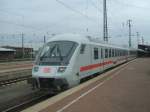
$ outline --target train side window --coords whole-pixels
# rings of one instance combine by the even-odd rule
[[[85,44],[81,44],[80,53],[80,54],[84,54],[85,49],[86,45]]]
[[[111,53],[111,49],[109,49],[109,57],[112,57]]]
[[[112,57],[114,57],[114,49],[112,49]]]
[[[120,50],[120,56],[122,56],[122,50]]]
[[[115,56],[115,48],[114,50],[114,58]]]
[[[98,49],[99,48],[94,48],[94,58],[95,60],[99,58]]]
[[[118,48],[116,53],[117,55],[118,58]]]
[[[117,49],[115,49],[115,57],[117,57]]]
[[[119,50],[117,48],[117,56],[119,56]]]
[[[108,58],[108,49],[105,49],[105,58]]]
[[[122,51],[120,49],[120,56],[122,56],[122,52],[121,54]]]
[[[120,56],[122,56],[122,50],[120,50]]]
[[[101,47],[101,57],[103,60],[103,49]]]

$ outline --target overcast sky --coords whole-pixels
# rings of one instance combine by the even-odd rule
[[[10,43],[14,41],[17,43],[20,43],[19,37],[22,32],[25,34],[27,44],[28,43],[33,43],[42,42],[43,35],[49,36],[55,33],[57,34],[62,33],[78,33],[88,35],[95,37],[99,37],[102,41],[103,21],[103,0],[0,0],[0,38],[1,44],[8,42]],[[142,36],[146,39],[144,40],[150,44],[150,36],[149,38],[150,33],[149,29],[150,29],[150,0],[107,0],[108,12],[108,24],[110,40],[111,43],[120,44],[126,44],[127,46],[128,40],[128,33],[127,20],[132,18],[132,32],[133,36],[132,40],[135,47],[137,41],[136,34],[137,31],[140,32],[140,36]],[[88,33],[86,30],[88,27]],[[9,41],[5,39],[6,37]]]

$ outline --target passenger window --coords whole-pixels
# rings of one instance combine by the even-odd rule
[[[105,49],[105,58],[108,58],[108,49]]]
[[[82,44],[80,50],[80,54],[84,54],[85,49],[86,45],[84,44]]]
[[[121,50],[119,50],[119,56],[121,56]]]
[[[101,57],[103,60],[103,49],[101,47]]]
[[[118,49],[118,56],[120,56],[120,53]]]
[[[120,49],[120,56],[122,56],[122,52],[121,54],[122,51]]]
[[[115,57],[117,57],[117,49],[115,49]]]
[[[114,57],[114,49],[112,49],[112,57]]]
[[[94,59],[98,59],[99,57],[98,52],[98,48],[94,48]]]
[[[109,57],[111,57],[111,49],[109,49]]]

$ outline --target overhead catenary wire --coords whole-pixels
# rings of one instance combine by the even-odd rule
[[[54,0],[65,7],[70,10],[86,18],[86,19],[91,21],[95,23],[95,20],[87,15],[73,8],[67,4],[63,2],[60,0]]]
[[[25,25],[12,22],[4,20],[0,20],[1,23],[11,24],[21,27],[26,28],[28,28],[38,31],[36,30],[40,31],[44,29],[37,28],[29,25]]]
[[[12,12],[11,12],[4,10],[0,9],[0,13],[11,14],[11,15],[19,17],[24,18],[24,16],[20,14]]]
[[[36,27],[29,25],[22,24],[13,22],[6,20],[0,20],[0,24],[1,23],[5,24],[3,23],[10,24],[21,27],[34,30],[35,31],[45,31],[45,29],[48,30],[49,29],[49,25],[42,28]],[[53,27],[57,25],[58,23],[59,22],[65,20],[67,19],[65,18],[71,17],[69,16],[71,15],[67,16],[57,21],[52,23],[51,26],[52,27],[53,25]]]
[[[92,6],[95,8],[101,13],[103,12],[94,2],[93,0],[90,0]]]
[[[43,31],[46,29],[36,27],[22,23],[23,24],[15,22],[6,20],[0,20],[0,22],[4,24],[8,24],[17,26],[30,29],[37,31],[42,31],[43,29]],[[60,0],[56,0],[57,2],[65,7],[70,10],[82,16],[88,20],[90,20],[92,22],[98,24],[95,22],[95,18],[90,17],[87,15],[83,13],[78,10],[73,8],[69,5],[65,3]],[[4,13],[18,17],[23,18],[24,20],[24,15],[23,15],[9,11],[1,10],[0,8],[0,13]],[[53,26],[55,26],[54,24]]]
[[[56,1],[70,10],[81,15],[82,16],[83,16],[87,19],[91,21],[96,23],[94,19],[83,13],[75,9],[70,6],[59,0],[56,0]],[[4,20],[0,20],[1,23],[12,24],[20,27],[32,29],[36,31],[40,31],[45,29],[35,27],[28,25],[20,24],[8,21]],[[0,9],[1,14],[2,13],[6,13],[9,14],[23,18],[24,18],[24,16],[20,14],[12,12],[7,11]]]
[[[150,8],[143,7],[132,4],[127,3],[117,0],[113,0],[113,1],[118,3],[123,6],[133,7],[132,8],[134,7],[135,8],[147,10],[150,10]]]

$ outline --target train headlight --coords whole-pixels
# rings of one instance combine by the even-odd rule
[[[38,72],[39,68],[40,67],[35,66],[33,69],[34,72]]]
[[[65,72],[65,71],[67,67],[59,67],[57,71],[57,72],[61,73]]]

